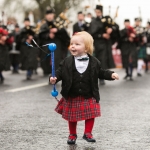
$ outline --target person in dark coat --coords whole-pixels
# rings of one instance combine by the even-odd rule
[[[20,32],[20,28],[18,24],[16,24],[15,27],[14,31],[11,33],[14,39],[14,41],[11,47],[11,51],[10,52],[9,51],[10,55],[11,64],[13,68],[12,73],[16,74],[17,73],[18,74],[19,73],[19,69],[20,57],[20,36],[19,38]]]
[[[136,67],[137,60],[136,45],[134,39],[135,41],[136,34],[134,28],[130,26],[130,21],[129,19],[125,19],[124,23],[125,27],[125,28],[120,31],[120,42],[119,46],[120,44],[121,54],[122,58],[123,68],[125,68],[126,74],[124,78],[124,79],[128,79],[129,78],[132,82],[133,78],[132,77],[133,67]]]
[[[4,78],[2,74],[2,71],[7,70],[5,71],[10,70],[10,63],[9,56],[9,52],[6,42],[8,33],[7,30],[6,30],[2,28],[0,28],[0,83],[3,83],[4,82]]]
[[[145,65],[145,72],[148,72],[149,68],[148,69],[148,64],[150,61],[150,21],[147,22],[147,28],[146,26],[145,32],[147,40],[146,47],[146,58],[144,59],[145,63],[146,67]]]
[[[20,53],[21,59],[21,69],[23,70],[27,70],[27,72],[26,76],[27,80],[30,80],[32,76],[33,72],[37,67],[37,61],[38,53],[38,49],[33,48],[33,47],[27,45],[33,45],[33,43],[32,38],[33,40],[35,35],[34,28],[35,27],[30,26],[30,22],[29,18],[25,18],[24,25],[25,23],[25,27],[22,30],[21,28],[20,35],[20,41],[21,39],[20,49],[21,55]]]
[[[100,98],[98,86],[98,79],[100,78],[108,80],[112,80],[119,79],[118,74],[108,70],[102,69],[101,64],[99,60],[92,56],[93,50],[93,40],[92,36],[88,33],[84,31],[81,32],[75,33],[71,39],[70,45],[70,49],[71,55],[63,60],[60,64],[59,68],[56,72],[56,77],[50,77],[50,84],[54,84],[57,82],[62,81],[62,91],[61,89],[62,98],[58,104],[56,108],[56,112],[60,113],[59,108],[57,108],[61,106],[62,110],[61,114],[64,119],[68,121],[69,129],[70,133],[67,142],[69,144],[75,144],[77,138],[77,134],[76,129],[78,121],[85,120],[85,128],[83,138],[85,140],[88,142],[96,142],[92,135],[92,131],[94,124],[95,118],[100,116],[100,106],[99,102]]]
[[[77,15],[79,16],[77,16],[78,20],[73,26],[73,34],[77,32],[86,31],[88,31],[90,26],[90,23],[86,22],[85,21],[85,16],[81,10],[80,13],[79,11]]]
[[[138,77],[142,76],[141,71],[144,64],[144,63],[143,59],[147,58],[143,55],[145,55],[144,53],[146,52],[144,52],[146,48],[146,36],[144,30],[144,29],[141,25],[142,19],[140,18],[135,18],[134,21],[135,19],[135,24],[134,28],[136,35],[135,39],[136,47],[137,51],[138,49],[137,54],[137,76],[140,76]]]
[[[103,6],[99,5],[97,5],[95,10],[96,16],[97,17],[93,19],[91,23],[89,32],[92,36],[94,40],[94,54],[97,59],[102,62],[102,67],[106,69],[110,68],[114,68],[115,66],[112,55],[112,51],[110,46],[111,44],[110,35],[112,32],[112,28],[108,27],[106,30],[106,18],[102,16],[103,10]],[[104,80],[100,80],[100,84],[104,85],[105,84]]]
[[[146,45],[145,36],[143,35],[144,36],[140,36],[139,39],[139,46],[137,48],[138,52],[137,50],[137,76],[141,77],[142,75],[142,69],[144,65],[144,61],[146,58]]]
[[[55,64],[55,68],[57,69],[61,60],[62,60],[67,56],[68,48],[70,40],[70,38],[65,28],[58,28],[60,27],[55,24],[55,19],[54,21],[55,12],[53,8],[46,10],[46,13],[45,18],[46,18],[45,22],[41,27],[39,33],[39,43],[40,45],[44,45],[50,43],[55,43],[57,46],[57,48],[55,52],[55,60],[56,60]],[[44,75],[46,76],[50,74],[51,72],[51,59],[52,58],[48,57],[44,60],[42,59],[44,59],[46,55],[45,52],[42,51],[40,51],[41,66],[43,70]],[[44,47],[44,51],[46,51],[48,54],[49,52],[49,51],[47,47]]]

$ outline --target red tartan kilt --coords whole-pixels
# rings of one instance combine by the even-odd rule
[[[93,98],[85,99],[84,97],[78,96],[80,97],[72,98],[68,98],[67,100],[63,98],[62,97],[55,109],[56,112],[60,114],[62,114],[62,118],[66,119],[64,120],[75,122],[73,121],[78,121],[94,118],[100,116],[101,116],[100,109],[100,104],[95,102],[97,101]]]

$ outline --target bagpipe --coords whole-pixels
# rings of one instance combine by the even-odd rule
[[[120,36],[119,29],[119,25],[116,23],[115,23],[113,19],[108,15],[109,16],[105,16],[102,20],[104,20],[103,25],[104,23],[104,32],[109,34],[112,41],[112,45],[113,44],[118,41]]]
[[[103,17],[101,20],[103,23],[106,31],[108,28],[112,28],[116,23],[115,24],[115,20],[118,16],[119,5],[116,9],[115,16],[113,17],[111,17],[111,12],[110,14],[111,10],[111,8],[109,5],[109,14]]]
[[[136,33],[133,27],[129,26],[127,28],[127,34],[129,38],[131,35],[132,34],[136,34]]]
[[[114,17],[111,17],[111,8],[109,5],[109,14],[108,12],[109,15],[104,16],[101,20],[103,23],[104,27],[104,31],[109,34],[110,34],[110,38],[111,38],[113,43],[116,43],[114,42],[118,41],[120,35],[119,32],[119,26],[115,21],[115,20],[118,16],[119,5],[116,9],[116,11]],[[111,32],[109,31],[112,30]]]
[[[66,12],[69,10],[67,8],[57,16],[54,22],[54,25],[59,29],[63,28],[67,28],[70,23],[72,23],[66,16]]]
[[[26,38],[30,35],[35,36],[35,27],[31,26],[27,26],[25,27],[20,31],[20,35],[24,38]]]
[[[129,41],[133,42],[134,40],[135,42],[136,37],[136,33],[134,28],[130,26],[128,26],[127,29],[127,35],[129,39]]]
[[[8,33],[7,29],[5,29],[1,27],[0,28],[0,38],[3,36],[7,36],[7,38],[5,42],[6,44],[11,45],[13,43],[14,39],[14,37],[10,34]]]

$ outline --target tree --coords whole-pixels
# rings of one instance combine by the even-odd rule
[[[22,11],[25,13],[31,10],[33,11],[36,10],[36,13],[39,18],[35,18],[36,20],[41,19],[43,19],[45,14],[46,7],[49,6],[51,5],[49,4],[53,4],[56,14],[56,16],[57,16],[67,8],[74,7],[80,6],[79,5],[81,1],[82,0],[30,0],[26,1],[26,4],[24,1],[20,0],[6,0],[8,1],[4,1],[4,7],[8,8],[8,9],[13,11],[14,12],[18,12],[20,13]],[[11,6],[13,5],[15,6],[14,9],[11,9],[10,6]]]

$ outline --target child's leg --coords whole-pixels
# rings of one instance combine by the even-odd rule
[[[77,135],[76,133],[78,132],[76,132],[77,122],[72,122],[68,121],[69,128],[70,134],[67,141],[68,144],[71,145],[76,143]]]
[[[94,118],[89,119],[85,120],[85,129],[84,133],[83,138],[84,139],[88,142],[95,142],[97,141],[93,138],[92,134],[92,130],[94,125]]]
[[[70,134],[76,134],[77,132],[76,133],[77,122],[72,122],[68,121],[69,128]]]
[[[92,133],[92,131],[94,124],[94,118],[90,119],[85,120],[85,129],[84,133],[86,134],[87,133]]]

